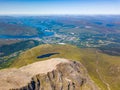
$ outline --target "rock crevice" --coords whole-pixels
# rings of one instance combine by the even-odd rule
[[[33,76],[33,77],[28,85],[19,88],[13,89],[11,90],[98,90],[98,88],[94,83],[90,81],[90,79],[87,74],[82,65],[79,63],[75,61],[71,61],[68,63],[62,63],[58,64],[56,69],[51,71],[46,74],[40,74]],[[82,69],[84,70],[81,70]]]

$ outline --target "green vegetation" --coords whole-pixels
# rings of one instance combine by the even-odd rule
[[[1,37],[0,44],[0,69],[10,67],[16,67],[18,68],[25,65],[38,61],[45,60],[51,58],[67,58],[67,59],[80,61],[87,69],[89,74],[93,80],[97,83],[101,90],[120,90],[120,22],[120,16],[75,16],[77,17],[69,16],[57,16],[53,17],[49,16],[41,17],[33,17],[29,16],[31,17],[21,17],[17,18],[11,17],[1,17],[0,20],[0,39]],[[37,57],[44,54],[48,54],[49,53],[60,53],[47,58],[40,58],[38,59]],[[46,45],[36,46],[43,43],[47,43]],[[57,45],[58,43],[61,44],[72,44],[70,45]],[[72,45],[76,45],[77,46],[72,46]],[[83,48],[78,48],[78,47],[82,47]]]
[[[35,40],[22,40],[24,41],[20,41],[16,43],[5,45],[0,46],[0,69],[5,68],[10,66],[17,57],[19,54],[19,53],[31,48],[36,46],[40,44],[41,44],[43,43]]]
[[[8,45],[4,45],[0,47],[0,53],[4,53],[0,55],[0,57],[5,56],[7,56],[14,53],[19,51],[22,50],[28,49],[36,46],[40,44],[40,42],[35,40],[24,40],[26,41],[22,41]]]
[[[107,16],[45,16],[41,17],[37,16],[18,17],[14,17],[8,16],[10,17],[5,17],[1,16],[0,19],[0,39],[3,41],[0,40],[0,46],[4,44],[9,44],[12,42],[16,42],[14,41],[9,41],[12,40],[21,40],[26,39],[26,40],[30,39],[34,39],[42,42],[48,44],[54,44],[63,43],[75,45],[79,47],[86,48],[98,48],[103,52],[112,55],[120,56],[120,22],[120,16],[109,15]],[[0,47],[1,48],[3,48],[2,52],[2,54],[0,50],[0,55],[2,55],[4,54],[4,50],[9,51],[5,53],[13,53],[14,50],[11,51],[10,49],[16,46],[12,46],[11,45],[9,50],[5,45],[4,47]],[[3,40],[7,40],[5,43]],[[25,47],[20,47],[23,48]]]
[[[113,56],[117,55],[115,56],[120,56],[120,47],[119,49],[120,45],[120,44],[116,43],[112,43],[112,44],[105,45],[101,47],[98,48],[101,50],[101,51],[110,55],[115,55]]]
[[[82,49],[75,46],[69,45],[53,45],[45,44],[47,45],[43,45],[35,47],[20,54],[19,56],[10,67],[16,67],[18,68],[25,65],[38,61],[45,60],[51,58],[67,58],[67,59],[80,61],[86,68],[87,69],[89,74],[94,81],[102,90],[109,90],[109,87],[112,90],[120,90],[120,69],[119,71],[120,65],[120,57],[118,56],[112,56],[98,52],[98,50],[96,49],[88,49],[84,48]],[[47,58],[40,58],[38,60],[37,56],[39,56],[43,54],[51,53],[55,53],[54,52],[60,53]]]
[[[3,69],[9,67],[14,61],[17,57],[18,57],[19,53],[15,53],[15,56],[6,56],[1,59],[0,60],[0,69]]]
[[[77,47],[69,45],[53,45],[45,44],[47,45],[43,45],[35,47],[20,54],[20,55],[11,66],[14,67],[20,67],[34,62],[42,60],[46,60],[46,59],[59,57],[60,58],[67,58],[73,60],[81,59],[80,58],[80,54],[79,56],[80,52]],[[61,54],[57,54],[47,58],[39,58],[39,59],[36,57],[47,53],[57,53],[57,52]]]

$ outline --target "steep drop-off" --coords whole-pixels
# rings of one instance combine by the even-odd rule
[[[45,61],[41,61],[25,66],[22,67],[17,69],[9,69],[1,70],[0,73],[0,90],[10,90],[8,89],[15,90],[99,90],[99,89],[95,83],[91,80],[86,70],[82,64],[78,62],[74,61],[70,61],[66,59],[57,58],[53,58]]]

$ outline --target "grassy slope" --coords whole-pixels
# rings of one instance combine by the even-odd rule
[[[49,58],[59,57],[60,58],[76,59],[80,58],[80,55],[76,53],[80,53],[80,51],[78,50],[79,49],[73,46],[67,45],[40,45],[42,46],[38,46],[26,51],[27,52],[20,53],[22,54],[18,57],[17,61],[16,59],[15,62],[11,65],[15,67],[20,67],[34,62],[37,61],[48,59],[48,58],[41,59],[37,59],[37,56],[39,56],[43,54],[55,52],[57,53],[57,52],[61,54],[57,54],[50,57]]]
[[[120,61],[120,57],[116,56],[112,56],[100,53],[95,49],[81,49],[74,46],[68,45],[41,45],[26,51],[20,54],[20,55],[11,66],[12,67],[19,67],[38,61],[48,59],[48,58],[40,59],[37,59],[36,57],[43,54],[54,52],[58,52],[61,54],[57,54],[50,57],[49,58],[53,58],[57,57],[62,58],[66,58],[68,59],[80,61],[83,65],[87,68],[88,72],[93,80],[98,84],[98,86],[102,88],[102,90],[108,90],[107,87],[106,82],[109,86],[110,85],[111,90],[120,90]]]

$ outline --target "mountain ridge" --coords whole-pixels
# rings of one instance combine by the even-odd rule
[[[54,58],[50,59],[43,61],[36,62],[32,64],[25,66],[22,67],[17,69],[9,69],[1,70],[0,75],[1,78],[0,81],[2,81],[0,84],[0,88],[3,90],[9,90],[7,89],[14,90],[49,90],[72,90],[70,89],[77,90],[96,90],[100,90],[96,84],[91,80],[87,72],[82,64],[76,61],[71,61],[67,59],[59,58]],[[6,74],[7,73],[9,74]]]
[[[20,68],[33,63],[41,61],[45,61],[52,58],[64,58],[73,61],[77,61],[81,63],[87,69],[88,73],[93,81],[103,90],[108,90],[108,88],[110,88],[112,90],[119,90],[120,88],[119,86],[120,82],[119,83],[120,75],[119,77],[120,73],[119,69],[120,65],[120,57],[118,56],[114,56],[108,55],[98,51],[97,49],[89,48],[78,48],[78,47],[66,44],[62,45],[56,44],[44,44],[39,46],[38,46],[31,49],[25,51],[20,54],[19,55],[14,61],[8,68]],[[40,56],[44,56],[52,53],[58,53],[60,54],[56,54],[49,57],[39,58],[36,57]],[[108,86],[109,84],[109,87]]]

